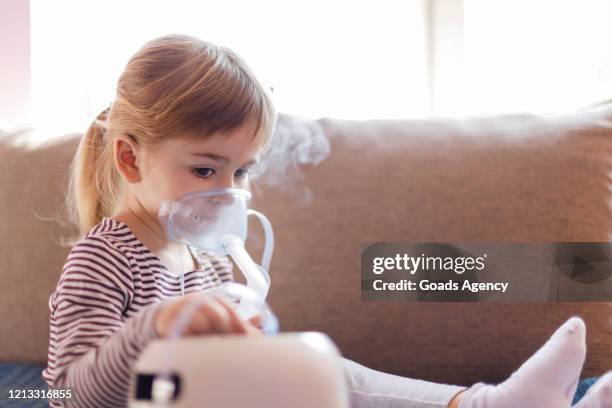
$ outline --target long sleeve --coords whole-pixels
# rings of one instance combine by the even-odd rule
[[[51,312],[51,337],[48,380],[49,385],[58,388],[72,387],[74,398],[65,405],[84,407],[126,407],[132,368],[139,354],[149,342],[157,337],[154,327],[154,318],[160,303],[153,303],[143,307],[129,318],[125,318],[125,312],[133,297],[133,279],[128,258],[108,238],[101,236],[89,236],[80,241],[70,252],[57,288],[50,300]],[[50,401],[51,406],[63,406],[59,401]]]

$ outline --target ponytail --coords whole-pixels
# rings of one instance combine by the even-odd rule
[[[79,235],[76,240],[82,237],[93,227],[101,221],[104,216],[112,216],[120,191],[121,178],[114,165],[113,148],[107,137],[108,122],[110,107],[98,115],[80,141],[71,166],[71,173],[68,188],[67,206],[68,216],[72,224],[78,226]]]

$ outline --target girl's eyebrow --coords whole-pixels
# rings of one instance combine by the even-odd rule
[[[191,153],[192,155],[202,157],[206,157],[218,162],[226,163],[230,160],[226,157],[211,153]],[[242,166],[246,166],[258,163],[259,159],[256,158],[248,161]]]

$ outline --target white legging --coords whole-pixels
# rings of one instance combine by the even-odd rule
[[[340,357],[344,366],[348,384],[351,408],[446,408],[453,397],[467,387],[443,384],[407,378],[374,370],[348,359]]]

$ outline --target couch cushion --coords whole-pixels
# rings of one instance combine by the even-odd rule
[[[0,361],[46,362],[49,332],[48,298],[56,285],[69,250],[59,245],[61,227],[55,218],[60,214],[70,162],[76,148],[77,139],[73,137],[55,139],[49,143],[41,145],[36,142],[38,135],[33,132],[24,131],[16,134],[4,134],[0,140],[0,234],[2,240],[0,247],[0,306],[2,321],[0,328]]]

